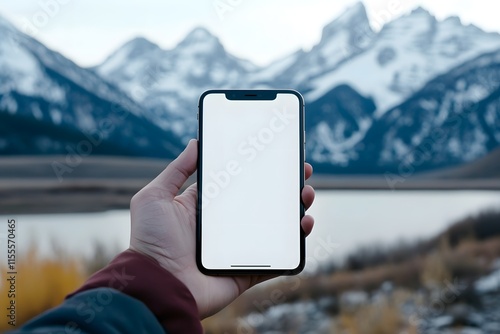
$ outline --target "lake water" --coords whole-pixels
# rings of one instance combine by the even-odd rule
[[[315,217],[316,223],[314,230],[307,242],[308,269],[312,270],[322,261],[333,258],[340,259],[359,245],[378,243],[390,244],[402,239],[407,240],[435,235],[457,220],[490,208],[500,208],[500,192],[470,191],[416,191],[400,192],[378,191],[318,191],[315,203],[308,213]],[[129,222],[129,212],[124,210],[99,213],[0,216],[0,243],[5,245],[6,225],[7,220],[15,218],[18,223],[17,239],[18,249],[21,253],[35,242],[42,255],[50,256],[56,248],[70,254],[92,256],[95,242],[99,241],[118,251],[128,247],[130,229]],[[6,252],[3,245],[0,253]],[[53,244],[59,246],[54,249]]]

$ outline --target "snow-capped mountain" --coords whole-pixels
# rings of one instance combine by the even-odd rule
[[[306,95],[307,111],[306,121],[309,141],[307,148],[309,156],[315,162],[346,168],[354,164],[359,157],[359,147],[363,147],[365,135],[384,113],[404,102],[431,80],[480,55],[500,48],[500,34],[487,33],[472,25],[463,25],[457,16],[439,21],[426,10],[419,8],[388,23],[377,33],[371,28],[364,5],[360,2],[351,7],[323,29],[321,40],[309,51],[300,50],[263,68],[259,68],[228,54],[218,40],[205,29],[197,28],[172,50],[164,50],[144,39],[133,40],[114,53],[95,70],[108,81],[116,85],[149,111],[149,119],[167,129],[172,129],[185,140],[195,135],[196,123],[192,113],[186,112],[196,106],[198,97],[203,90],[213,88],[255,88],[288,87],[297,89]]]
[[[316,170],[324,173],[363,174],[394,172],[404,163],[418,164],[418,172],[461,164],[483,157],[500,146],[500,108],[498,76],[499,67],[500,34],[487,33],[472,25],[464,25],[455,16],[440,22],[424,9],[418,8],[388,23],[378,33],[371,29],[364,5],[357,3],[323,29],[321,40],[309,51],[299,50],[263,68],[229,54],[218,39],[204,28],[195,28],[174,49],[166,50],[142,37],[131,40],[109,56],[105,62],[91,69],[83,69],[29,37],[19,32],[5,20],[0,19],[0,52],[0,153],[62,153],[67,143],[77,143],[94,134],[102,122],[110,121],[114,125],[111,131],[104,133],[103,142],[94,149],[99,153],[170,157],[181,149],[181,142],[195,136],[197,125],[195,116],[198,97],[205,89],[222,88],[294,88],[302,92],[306,99],[307,158],[317,166]],[[439,131],[444,131],[442,141],[429,144]],[[425,159],[414,153],[424,149]],[[461,120],[458,126],[452,122],[457,116]]]
[[[362,143],[354,149],[360,158],[349,166],[354,169],[398,172],[405,171],[419,172],[471,162],[486,155],[500,146],[500,50],[478,57],[459,66],[427,83],[423,88],[402,104],[388,111],[370,127]]]
[[[362,96],[373,99],[376,109],[373,119],[360,119],[356,122],[365,126],[359,126],[359,131],[338,141],[339,136],[335,128],[325,126],[325,121],[319,124],[309,123],[309,138],[317,138],[314,144],[308,146],[317,162],[324,162],[339,166],[349,166],[349,171],[354,171],[355,161],[360,154],[355,146],[362,147],[368,140],[363,138],[373,124],[388,110],[402,103],[432,79],[450,70],[454,67],[485,53],[500,48],[500,35],[493,33],[487,33],[472,25],[464,26],[457,17],[451,17],[443,21],[438,21],[428,12],[421,7],[387,24],[376,35],[366,34],[365,48],[351,48],[358,52],[344,60],[338,68],[308,78],[302,89],[305,93],[306,101],[317,101],[340,85],[348,84]],[[366,31],[367,17],[358,4],[342,16],[356,17],[357,25],[352,25],[352,30]],[[406,117],[414,117],[404,110]],[[352,157],[350,161],[338,158]],[[348,107],[348,113],[355,112]]]
[[[330,94],[330,98],[323,97],[312,103],[309,107],[315,115],[321,115],[319,123],[309,133],[308,151],[316,163],[315,168],[318,172],[349,174],[391,174],[394,179],[433,170],[466,164],[477,160],[500,148],[500,50],[475,58],[430,81],[421,89],[400,105],[390,110],[378,118],[369,118],[374,112],[373,101],[351,92],[348,96],[337,87]],[[342,96],[346,96],[343,103],[337,102]],[[349,143],[346,149],[341,143]],[[332,133],[338,137],[331,137]],[[314,124],[317,120],[311,119]]]
[[[22,33],[4,19],[0,17],[0,103],[0,152],[4,154],[68,154],[72,150],[83,150],[81,143],[85,142],[85,152],[120,155],[138,155],[171,157],[178,153],[180,143],[177,138],[148,122],[143,115],[143,108],[91,71],[81,68],[60,54],[50,50],[32,38]]]
[[[239,59],[227,53],[219,40],[204,28],[197,28],[192,31],[173,50],[164,50],[143,38],[137,38],[126,44],[114,53],[102,64],[95,68],[96,72],[110,82],[115,84],[149,111],[148,118],[165,129],[173,129],[178,135],[188,138],[192,138],[196,130],[196,114],[197,100],[203,91],[214,87],[223,88],[234,88],[244,86],[248,74],[257,68],[249,62]]]
[[[373,100],[362,96],[350,86],[342,85],[333,89],[322,97],[311,103],[307,107],[306,119],[307,147],[308,158],[318,164],[324,164],[327,166],[337,166],[341,168],[346,168],[354,161],[359,159],[358,152],[352,148],[357,146],[363,140],[366,133],[370,128],[374,120],[374,114],[376,107]]]
[[[457,17],[451,17],[443,21],[439,21],[424,9],[418,8],[411,12],[386,24],[366,49],[349,59],[337,71],[326,71],[309,82],[308,86],[310,90],[305,97],[311,100],[315,100],[340,84],[349,84],[361,94],[373,98],[377,106],[377,112],[379,116],[392,107],[402,102],[410,95],[419,89],[427,82],[436,76],[444,73],[454,67],[483,53],[492,51],[500,47],[500,35],[496,33],[487,33],[472,25],[464,26]],[[365,14],[366,23],[356,25],[353,29],[365,30],[364,26],[368,24]],[[357,15],[357,22],[361,21],[362,15]]]
[[[376,36],[370,25],[364,5],[360,2],[348,9],[340,16],[324,27],[320,42],[312,48],[309,52],[299,51],[294,54],[295,58],[288,57],[289,61],[284,67],[281,61],[275,64],[271,64],[268,68],[263,69],[259,72],[273,72],[274,67],[281,67],[281,71],[272,76],[268,76],[267,85],[280,87],[289,86],[299,89],[303,92],[307,92],[310,88],[309,81],[315,78],[323,76],[326,73],[334,72],[349,60],[366,50],[372,47]],[[309,100],[316,100],[319,96],[314,98]],[[263,75],[258,73],[257,78]],[[350,84],[346,80],[345,84]],[[330,89],[335,87],[325,87]]]

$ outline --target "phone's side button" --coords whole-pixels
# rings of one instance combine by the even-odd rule
[[[304,129],[303,139],[304,137],[303,142],[304,160],[306,160],[306,133]]]

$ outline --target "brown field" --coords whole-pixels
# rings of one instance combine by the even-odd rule
[[[164,160],[111,157],[85,157],[76,163],[72,161],[67,162],[64,156],[33,157],[0,157],[0,214],[28,213],[76,212],[103,211],[113,209],[127,209],[132,196],[164,169],[168,162]],[[468,177],[454,169],[449,174],[458,178],[447,178],[444,171],[423,176],[417,175],[402,179],[395,185],[394,190],[500,190],[500,178],[496,177],[486,178]],[[384,176],[362,176],[350,177],[315,175],[308,183],[317,189],[340,190],[392,190]],[[69,168],[62,176],[62,180],[58,178],[53,168],[54,161]],[[195,180],[194,175],[187,184],[192,184]]]

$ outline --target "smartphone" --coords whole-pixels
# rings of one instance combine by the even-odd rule
[[[270,274],[291,275],[299,273],[305,265],[305,239],[300,223],[305,211],[301,199],[301,191],[304,185],[304,98],[295,90],[211,90],[203,93],[199,100],[198,127],[198,168],[197,181],[198,193],[197,226],[197,264],[201,272],[210,275],[256,274]]]

